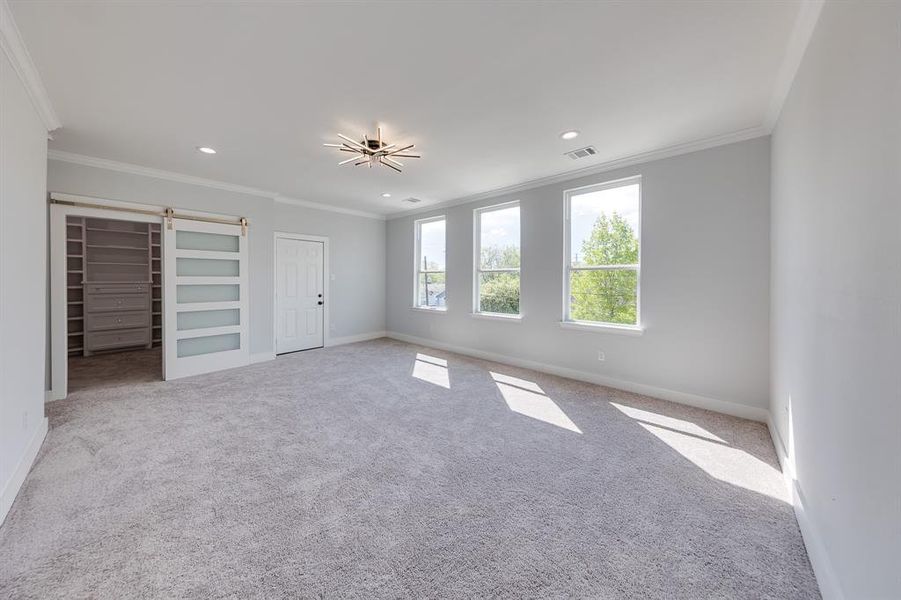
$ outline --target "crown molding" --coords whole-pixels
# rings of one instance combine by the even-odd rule
[[[48,153],[48,159],[118,172],[199,186],[272,199],[277,194],[258,189],[189,175],[132,164],[63,151],[51,149]]]
[[[382,215],[358,210],[291,198],[270,191],[158,169],[58,150],[50,149],[48,153],[48,159],[117,172],[210,188],[268,199],[281,203],[318,210],[381,220],[386,218]]]
[[[275,202],[313,209],[322,210],[355,216],[385,221],[387,216],[381,214],[341,207],[337,207],[293,198],[279,195],[274,196]]]
[[[774,129],[788,96],[804,55],[811,39],[825,1],[821,0],[804,0],[801,4],[791,32],[783,61],[777,74],[772,97],[765,116],[764,125],[768,133]]]
[[[34,64],[17,27],[7,0],[0,0],[0,47],[8,58],[14,70],[22,82],[40,118],[48,132],[52,131],[61,127],[61,123],[52,105],[39,73]]]
[[[641,164],[729,144],[748,140],[768,135],[769,131],[761,126],[757,126],[722,135],[702,139],[627,156],[584,168],[530,180],[521,183],[471,195],[452,200],[389,214],[386,219],[391,220],[420,214],[478,201],[521,192],[553,184],[569,181],[583,177]]]

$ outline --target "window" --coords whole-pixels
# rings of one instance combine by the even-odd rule
[[[501,205],[474,210],[475,224],[475,284],[474,312],[516,316],[520,315],[520,209],[518,201]]]
[[[566,226],[565,321],[582,322],[634,329],[639,329],[640,231],[640,178],[635,177],[566,192]]]
[[[446,310],[446,270],[445,247],[445,227],[446,221],[444,216],[415,221],[415,257],[416,262],[415,275],[415,290],[414,307]]]

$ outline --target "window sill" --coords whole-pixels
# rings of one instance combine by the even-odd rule
[[[492,320],[515,323],[522,323],[522,315],[509,315],[498,313],[474,312],[469,314],[470,316],[477,319]]]
[[[447,308],[434,308],[415,306],[411,306],[410,310],[419,312],[436,314],[445,315],[447,314]]]
[[[642,336],[644,329],[642,326],[634,326],[592,323],[575,321],[560,321],[561,328],[566,329],[597,332],[598,333],[609,333],[632,336]]]

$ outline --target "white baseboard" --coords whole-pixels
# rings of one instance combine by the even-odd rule
[[[766,423],[770,414],[766,409],[658,387],[609,377],[601,375],[534,361],[479,350],[389,331],[386,336],[398,340],[501,363],[604,386],[640,394],[738,417]]]
[[[4,521],[35,460],[48,431],[49,421],[45,416],[35,431],[10,479],[6,484],[0,496],[0,525]]]
[[[377,331],[375,332],[371,332],[349,336],[330,338],[327,344],[329,347],[365,341],[381,338],[387,336],[387,332],[383,331]]]
[[[824,600],[841,600],[845,598],[829,557],[826,546],[821,537],[806,506],[803,493],[797,480],[793,480],[791,487],[793,507],[811,564],[819,586],[821,595]]]
[[[250,355],[250,363],[253,364],[273,360],[277,357],[274,352],[263,352],[261,353],[254,353]]]
[[[828,555],[825,545],[815,526],[806,506],[803,493],[799,482],[796,478],[796,473],[793,458],[789,455],[787,447],[771,416],[767,423],[768,427],[782,471],[808,555],[824,600],[843,600],[845,596],[842,591]]]

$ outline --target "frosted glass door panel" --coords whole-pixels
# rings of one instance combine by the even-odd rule
[[[225,277],[235,277],[239,276],[239,261],[235,260],[208,259],[194,258],[182,258],[180,257],[176,259],[176,272],[178,276],[202,276]]]
[[[191,311],[178,312],[177,317],[177,329],[180,331],[201,329],[214,327],[233,326],[240,325],[240,309],[227,309],[225,310]]]
[[[180,230],[176,232],[176,248],[186,250],[197,250],[231,252],[239,252],[239,246],[240,236],[232,235],[227,235],[190,231]]]
[[[228,334],[182,339],[178,340],[178,358],[192,357],[197,356],[236,350],[240,349],[240,336],[237,332],[232,334]]]
[[[240,285],[216,284],[210,285],[177,285],[176,300],[178,304],[186,304],[204,302],[228,302],[239,301],[240,297]]]

